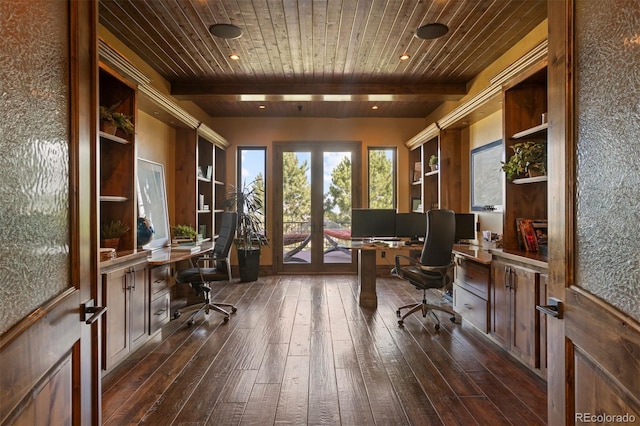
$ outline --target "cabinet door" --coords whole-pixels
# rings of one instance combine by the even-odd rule
[[[491,303],[491,334],[502,346],[508,349],[510,344],[510,335],[511,321],[510,317],[511,305],[510,282],[509,265],[499,261],[493,260],[491,266],[492,270]]]
[[[535,271],[515,266],[510,266],[512,302],[511,347],[512,352],[527,363],[530,367],[537,367],[539,363],[539,343],[538,336],[539,326],[538,315],[535,307],[538,301],[538,291],[539,273]]]
[[[128,308],[130,349],[133,350],[145,342],[148,334],[149,302],[148,293],[148,282],[146,278],[146,270],[141,266],[130,269],[129,276],[130,280],[129,287],[129,304]]]
[[[111,273],[102,275],[103,295],[103,299],[107,307],[107,311],[104,315],[102,336],[103,334],[103,369],[109,369],[116,364],[128,354],[129,350],[129,337],[127,328],[128,290],[129,275],[125,269],[120,269]]]

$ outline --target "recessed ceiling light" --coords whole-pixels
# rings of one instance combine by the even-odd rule
[[[405,61],[409,59],[410,57],[411,56],[407,53],[403,53],[399,58],[401,61]]]
[[[229,55],[229,58],[235,61],[239,60],[240,58],[239,54],[233,53]]]
[[[213,35],[225,39],[236,39],[242,37],[242,30],[238,26],[231,24],[214,24],[209,27],[209,32]]]
[[[266,106],[261,104],[261,105],[258,106],[259,109],[266,109]]]
[[[416,30],[416,37],[427,40],[439,38],[447,33],[449,29],[446,25],[439,23],[431,23],[423,25]]]
[[[377,110],[379,107],[376,105],[374,105],[370,108],[373,110]]]

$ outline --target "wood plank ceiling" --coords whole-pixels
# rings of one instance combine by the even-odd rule
[[[546,0],[193,0],[100,0],[99,22],[170,82],[173,96],[182,100],[192,100],[212,116],[403,117],[425,117],[444,101],[460,99],[466,92],[467,83],[546,18]],[[448,34],[434,40],[424,40],[415,36],[416,28],[435,21],[449,26]],[[231,22],[244,32],[239,39],[225,39],[213,36],[209,31],[210,25]],[[398,58],[407,52],[411,57],[404,62]],[[235,61],[228,58],[232,52],[241,58]]]

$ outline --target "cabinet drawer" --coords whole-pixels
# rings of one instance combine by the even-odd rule
[[[456,283],[486,300],[490,299],[489,298],[490,271],[488,266],[459,257],[456,258],[455,281]]]
[[[154,267],[150,269],[150,297],[152,300],[156,298],[164,293],[168,292],[169,288],[170,270],[169,265],[160,266]]]
[[[170,313],[170,296],[168,293],[152,301],[150,305],[150,334],[154,333],[161,328],[161,326],[165,324],[169,321]]]
[[[453,298],[454,310],[462,316],[467,321],[483,332],[488,334],[489,316],[489,302],[466,290],[454,283],[453,290]]]

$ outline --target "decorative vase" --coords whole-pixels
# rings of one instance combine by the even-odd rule
[[[536,169],[528,169],[528,175],[530,178],[534,177],[543,176],[544,174],[543,172]]]
[[[259,273],[260,253],[260,248],[251,248],[249,249],[237,249],[239,266],[240,278],[240,282],[250,282],[257,281]]]

